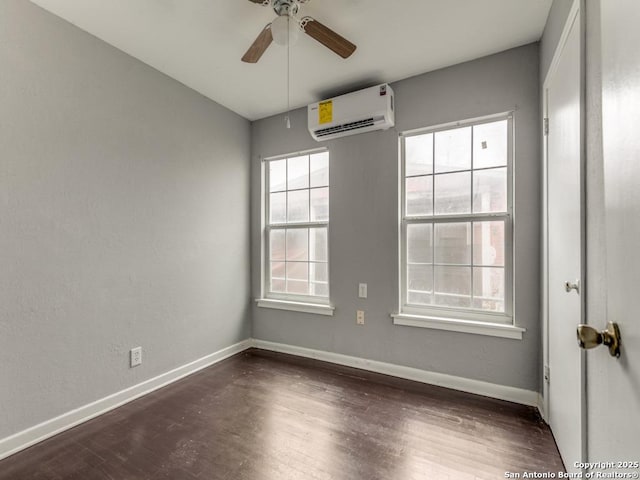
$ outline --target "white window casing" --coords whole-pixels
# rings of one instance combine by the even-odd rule
[[[399,313],[392,315],[395,324],[457,331],[510,338],[521,338],[524,329],[515,326],[513,316],[513,186],[514,138],[513,113],[500,114],[402,133],[400,137],[399,200]],[[506,180],[505,199],[500,189]],[[506,161],[499,160],[506,152]],[[503,242],[495,241],[502,236]],[[412,241],[409,247],[410,232]]]
[[[262,294],[257,306],[325,315],[333,315],[333,308],[330,304],[329,285],[329,151],[324,148],[263,159],[262,192],[263,212],[262,247]]]

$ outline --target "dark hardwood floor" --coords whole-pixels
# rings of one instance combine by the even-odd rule
[[[314,479],[385,480],[435,479],[452,480],[505,478],[505,472],[558,472],[564,469],[552,436],[534,408],[335,365],[257,350],[249,350],[37,445],[0,462],[0,480],[76,479],[87,480],[115,479],[300,480]]]

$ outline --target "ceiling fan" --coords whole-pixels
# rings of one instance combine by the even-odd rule
[[[306,16],[299,19],[296,17],[301,5],[310,0],[249,0],[250,2],[264,6],[271,6],[278,16],[273,22],[266,25],[242,58],[242,62],[256,63],[274,40],[274,32],[277,26],[279,31],[283,23],[286,36],[288,31],[291,19],[298,28],[311,37],[343,58],[347,58],[357,49],[355,45],[329,28],[311,17]]]

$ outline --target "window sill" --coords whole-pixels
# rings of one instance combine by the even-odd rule
[[[479,321],[452,319],[447,318],[408,314],[400,313],[391,315],[394,324],[397,325],[418,327],[483,335],[521,340],[523,333],[526,329],[512,325],[497,323],[490,323]]]
[[[298,302],[279,300],[261,298],[256,300],[256,301],[258,307],[284,310],[323,315],[329,316],[333,316],[334,307],[328,305]]]

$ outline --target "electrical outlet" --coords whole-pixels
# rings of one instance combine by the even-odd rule
[[[142,364],[142,347],[136,347],[130,350],[130,367],[134,367]]]
[[[367,298],[367,284],[365,283],[360,283],[359,286],[359,298]]]
[[[365,317],[364,312],[363,310],[357,310],[356,321],[357,324],[360,325],[364,325],[365,321]]]

